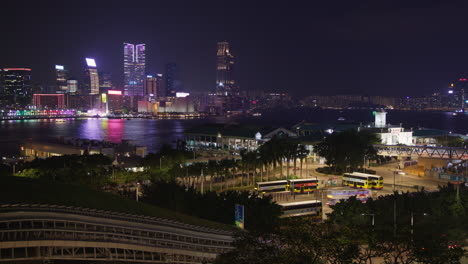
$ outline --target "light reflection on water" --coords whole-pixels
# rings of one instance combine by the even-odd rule
[[[20,141],[30,138],[38,140],[46,138],[51,139],[61,136],[85,138],[115,142],[119,142],[124,139],[133,140],[140,144],[148,147],[148,152],[155,152],[164,144],[175,145],[175,140],[183,138],[185,130],[195,125],[213,122],[219,123],[226,122],[226,118],[195,119],[181,120],[125,119],[103,119],[92,118],[88,119],[62,119],[20,120],[0,121],[0,156],[18,154]],[[261,118],[246,119],[242,118],[235,120],[241,123],[247,122],[257,125],[270,125],[274,127],[283,127],[287,128],[304,120],[317,123],[336,123],[339,117],[344,117],[347,122],[367,124],[373,121],[372,110],[331,110],[327,109],[286,112],[280,109],[269,113],[264,113]],[[411,111],[389,111],[387,115],[387,122],[396,125],[402,123],[404,127],[415,129],[419,127],[434,128],[451,131],[455,133],[468,134],[468,113],[458,113],[454,116],[452,113]]]
[[[34,120],[12,120],[0,122],[0,155],[18,155],[20,142],[28,139],[41,140],[52,140],[60,136],[69,137],[85,138],[99,140],[104,140],[114,142],[120,142],[124,139],[136,141],[137,144],[148,146],[148,152],[155,152],[164,144],[175,145],[176,140],[183,138],[186,129],[196,124],[210,122],[205,119],[179,120],[128,119],[103,119],[91,118],[89,119],[70,119],[56,120],[52,119]]]

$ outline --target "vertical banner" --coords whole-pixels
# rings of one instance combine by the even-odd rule
[[[235,225],[241,229],[244,229],[244,206],[242,205],[236,204],[235,207]]]

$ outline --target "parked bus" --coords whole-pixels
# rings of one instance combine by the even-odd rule
[[[383,187],[383,177],[381,176],[362,173],[356,172],[352,172],[354,173],[345,173],[343,177],[342,185],[347,186],[353,187],[354,188],[375,189],[382,189]]]
[[[296,194],[301,194],[313,192],[313,191],[318,189],[319,187],[319,180],[316,178],[310,178],[308,179],[298,179],[288,180],[288,190],[292,191]]]
[[[277,192],[287,191],[286,190],[288,184],[287,180],[279,180],[279,181],[259,182],[257,183],[257,187],[254,189],[260,193]]]
[[[365,203],[370,196],[372,192],[368,189],[357,189],[359,190],[351,189],[336,189],[334,190],[328,190],[327,196],[328,200],[327,204],[330,205],[334,205],[342,200],[346,200],[353,196],[357,196],[355,198],[363,203]]]
[[[322,202],[318,200],[310,200],[306,201],[295,202],[283,203],[278,204],[281,206],[283,214],[279,218],[302,217],[309,217],[316,221],[322,221]]]

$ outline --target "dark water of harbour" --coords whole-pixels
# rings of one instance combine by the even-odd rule
[[[148,146],[148,152],[156,152],[164,144],[174,144],[177,139],[182,139],[186,129],[198,124],[228,122],[251,123],[263,125],[289,127],[301,121],[332,123],[341,122],[368,123],[373,122],[372,110],[312,110],[300,109],[287,112],[280,110],[267,113],[263,113],[261,117],[249,118],[220,118],[179,120],[127,119],[63,119],[58,121],[53,119],[33,120],[0,121],[0,156],[15,155],[19,154],[19,145],[21,141],[28,139],[52,139],[60,136],[86,138],[119,142],[123,139],[135,140],[138,144]],[[390,111],[387,115],[387,122],[396,125],[402,123],[404,127],[409,128],[425,127],[441,129],[463,134],[468,134],[468,114],[459,113],[455,116],[451,113],[439,112],[396,111]],[[344,121],[336,121],[341,117]]]
[[[361,123],[366,124],[374,122],[373,110],[346,110],[324,109],[309,110],[297,109],[284,114],[281,110],[263,113],[258,122],[271,124],[277,126],[282,125],[286,127],[290,127],[295,124],[303,120],[310,122],[321,123],[344,123],[349,122],[357,124]],[[387,123],[398,126],[401,122],[403,127],[415,129],[419,127],[439,129],[451,131],[454,133],[468,134],[468,113],[457,113],[454,116],[452,112],[420,111],[413,111],[389,110],[387,114]],[[344,118],[344,121],[338,121],[338,118]],[[252,121],[251,117],[248,122]]]
[[[164,144],[169,144],[174,145],[177,139],[182,139],[186,129],[197,124],[217,122],[222,122],[224,119],[198,119],[176,120],[130,119],[132,120],[122,119],[88,118],[90,119],[52,119],[30,120],[20,120],[0,121],[0,156],[15,155],[19,154],[19,148],[22,141],[30,139],[51,141],[60,136],[104,140],[112,142],[120,142],[122,139],[135,140],[138,145],[144,145],[148,147],[148,152],[155,152]]]

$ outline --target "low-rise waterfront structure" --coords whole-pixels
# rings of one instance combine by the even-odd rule
[[[74,138],[59,138],[57,141],[53,142],[25,141],[21,146],[21,154],[28,157],[28,159],[41,158],[48,158],[53,156],[72,155],[85,155],[102,154],[111,157],[124,156],[128,157],[133,156],[140,156],[142,157],[146,155],[146,146],[138,146],[133,142],[128,140],[124,140],[120,143],[115,143],[104,141],[84,139]]]
[[[195,127],[187,130],[185,134],[187,146],[190,149],[202,149],[206,150],[211,149],[218,149],[236,151],[244,149],[251,151],[257,149],[262,143],[267,141],[276,135],[280,136],[297,137],[297,134],[290,130],[283,128],[265,128],[253,126],[225,125],[220,125],[212,124]]]

